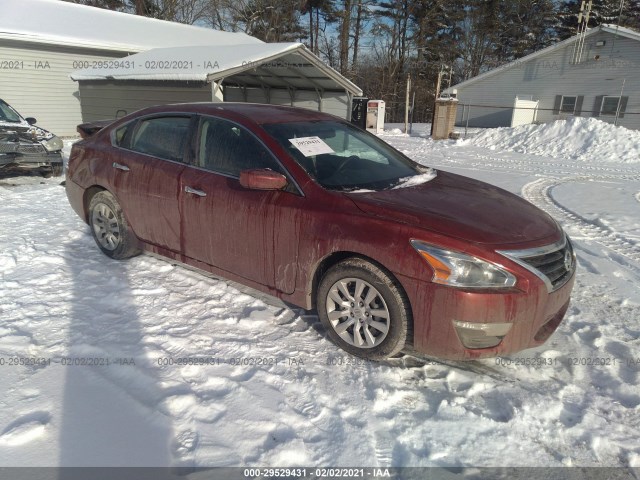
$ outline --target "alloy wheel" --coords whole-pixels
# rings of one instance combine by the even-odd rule
[[[103,203],[100,203],[95,206],[92,217],[92,225],[96,238],[102,247],[111,251],[115,250],[119,245],[121,237],[117,217],[110,207]]]
[[[326,310],[329,321],[336,333],[347,343],[358,348],[373,348],[383,342],[389,332],[390,322],[390,315],[389,310],[380,292],[367,281],[357,278],[345,278],[336,282],[329,290],[326,301]]]

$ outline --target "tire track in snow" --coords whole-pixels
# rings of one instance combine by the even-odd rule
[[[460,167],[472,167],[473,169],[494,171],[498,169],[505,172],[526,173],[540,174],[542,172],[552,172],[558,175],[575,175],[576,172],[594,176],[600,179],[631,180],[640,180],[640,176],[635,168],[616,166],[591,165],[587,163],[579,165],[563,162],[559,159],[553,161],[547,160],[536,160],[532,161],[524,158],[525,154],[509,152],[509,159],[493,155],[487,155],[477,152],[465,152],[465,158],[458,159],[455,150],[449,150],[431,151],[423,152],[427,154],[426,158],[417,158],[423,160],[426,164],[439,163]],[[437,152],[438,158],[432,155]],[[466,157],[467,156],[476,158],[476,160]]]
[[[562,184],[575,181],[592,180],[596,178],[589,176],[560,178],[542,178],[525,185],[522,189],[522,196],[529,201],[553,216],[561,218],[563,222],[578,230],[586,237],[601,244],[619,256],[624,257],[625,260],[614,257],[611,259],[624,266],[631,267],[638,270],[640,261],[640,249],[636,242],[614,231],[601,223],[588,220],[562,205],[554,199],[552,193],[553,189]],[[605,176],[596,179],[611,179]]]

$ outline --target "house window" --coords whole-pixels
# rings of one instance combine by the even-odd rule
[[[562,96],[561,107],[560,112],[565,113],[574,114],[576,109],[577,97],[575,96]]]
[[[600,112],[600,115],[616,115],[618,108],[620,104],[621,97],[617,96],[603,96]]]

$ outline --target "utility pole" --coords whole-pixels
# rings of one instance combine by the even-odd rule
[[[409,104],[410,100],[411,80],[411,75],[409,74],[408,73],[407,78],[406,94],[405,109],[405,118],[404,122],[405,124],[404,133],[409,133],[408,127],[409,119]]]
[[[623,93],[624,95],[624,90],[626,81],[626,77],[623,80],[617,107],[616,111],[616,115],[614,125],[617,127],[620,114],[622,99]]]
[[[436,103],[440,95],[440,92],[443,74],[445,73],[445,66],[441,64],[441,68],[438,74],[436,88],[434,101],[433,108],[432,120],[431,131],[431,135],[433,135],[435,121],[436,119],[435,115],[436,107]]]

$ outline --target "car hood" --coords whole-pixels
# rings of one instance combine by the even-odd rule
[[[437,177],[428,182],[412,187],[366,193],[354,193],[346,194],[363,212],[378,217],[396,221],[466,241],[485,244],[510,244],[537,240],[558,234],[558,225],[550,216],[522,198],[499,188],[477,180],[446,172],[438,171]]]
[[[14,122],[4,122],[0,121],[0,140],[9,141],[17,141],[38,142],[51,139],[55,135],[44,129],[34,125],[29,125],[26,121]]]

